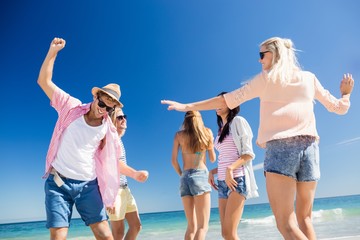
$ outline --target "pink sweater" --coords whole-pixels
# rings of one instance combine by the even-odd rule
[[[258,133],[257,143],[260,147],[265,148],[268,141],[275,139],[279,139],[302,135],[307,135],[314,136],[319,139],[316,127],[316,123],[313,106],[316,98],[328,111],[340,114],[346,114],[350,106],[350,95],[345,95],[339,99],[330,94],[321,84],[313,73],[305,71],[299,71],[294,77],[292,81],[284,86],[278,83],[274,83],[268,80],[266,71],[257,75],[244,86],[224,95],[227,106],[232,109],[249,100],[258,97],[260,98],[260,119]]]

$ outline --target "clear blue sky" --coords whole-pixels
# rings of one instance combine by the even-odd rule
[[[147,169],[151,174],[145,184],[129,181],[141,213],[149,212],[181,210],[182,206],[178,192],[179,178],[172,168],[170,160],[173,137],[183,121],[183,113],[166,110],[166,106],[160,104],[160,99],[171,99],[186,102],[199,100],[217,95],[220,91],[231,91],[261,70],[258,60],[258,45],[265,39],[275,36],[291,38],[300,51],[299,59],[304,69],[315,73],[324,86],[336,96],[340,96],[339,85],[343,73],[351,72],[356,80],[351,109],[346,116],[340,116],[330,113],[318,102],[315,106],[318,131],[321,137],[320,145],[322,178],[319,183],[316,197],[360,194],[360,160],[360,101],[359,97],[360,63],[360,2],[356,0],[307,0],[290,3],[286,0],[264,1],[167,0],[135,1],[78,1],[2,0],[0,4],[0,68],[2,108],[0,122],[1,167],[0,172],[0,222],[45,219],[43,181],[46,154],[57,115],[55,110],[50,107],[48,99],[36,83],[38,72],[53,37],[63,37],[67,42],[66,47],[59,53],[55,66],[53,80],[58,86],[84,102],[92,101],[91,88],[116,81],[121,87],[124,110],[128,117],[128,130],[124,138],[129,164],[138,169]],[[258,125],[259,100],[253,100],[242,105],[240,114],[248,120],[256,137]],[[249,200],[247,204],[268,202],[262,170],[257,170],[256,175],[261,197]],[[214,111],[202,112],[205,124],[216,132],[216,119]],[[256,155],[255,164],[263,163],[264,150],[254,146]],[[217,194],[212,192],[212,206],[217,207]],[[210,169],[217,164],[208,164]]]

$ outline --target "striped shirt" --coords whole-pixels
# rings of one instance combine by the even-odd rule
[[[231,133],[230,133],[223,139],[222,144],[218,142],[220,136],[219,135],[216,137],[214,146],[217,151],[219,152],[218,159],[218,180],[225,180],[227,167],[239,159],[239,155],[238,150],[235,144]],[[233,170],[233,177],[237,177],[244,176],[244,167],[242,166]]]
[[[121,155],[119,160],[124,162],[126,166],[127,162],[126,157],[126,153],[124,145],[121,139],[119,141],[121,149]],[[120,174],[120,186],[122,185],[126,185],[127,183],[127,179],[126,175],[122,174]]]

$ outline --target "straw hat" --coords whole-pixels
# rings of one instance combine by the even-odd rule
[[[96,96],[99,91],[104,93],[108,95],[118,103],[116,104],[120,106],[118,107],[123,107],[123,104],[119,101],[120,99],[121,94],[120,87],[118,84],[115,84],[111,83],[101,88],[95,87],[92,88],[92,91],[91,91],[94,96]]]

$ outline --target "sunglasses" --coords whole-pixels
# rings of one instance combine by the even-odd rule
[[[121,115],[116,117],[118,121],[119,120],[120,121],[124,119],[127,119],[127,115]]]
[[[261,61],[264,57],[266,55],[264,54],[271,51],[262,51],[264,52],[259,52],[260,57]]]
[[[110,113],[114,110],[114,107],[111,107],[107,106],[98,96],[97,100],[98,98],[98,106],[101,108],[106,108],[106,110],[109,114]]]

